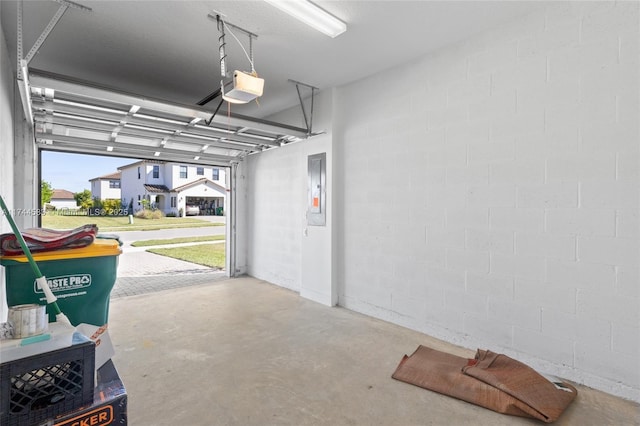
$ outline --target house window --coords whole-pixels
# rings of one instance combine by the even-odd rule
[[[112,188],[116,188],[116,189],[120,188],[120,181],[118,180],[110,180],[109,183],[109,187]]]
[[[138,201],[141,201],[141,195],[138,195]]]
[[[173,196],[172,198],[171,196],[171,207],[176,207],[177,205],[177,197]]]
[[[213,180],[219,180],[219,169],[217,168],[213,168]]]
[[[158,179],[159,177],[159,167],[158,165],[154,165],[153,168],[153,177],[154,179]]]
[[[180,178],[187,178],[187,166],[180,166]]]
[[[141,179],[141,170],[140,166],[138,166],[137,171],[138,175],[138,179]]]
[[[204,168],[202,167],[197,167],[197,175],[204,175]]]

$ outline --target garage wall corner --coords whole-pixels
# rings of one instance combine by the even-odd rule
[[[250,275],[298,292],[304,297],[332,307],[338,302],[334,278],[334,258],[333,204],[332,197],[334,185],[333,171],[333,144],[332,131],[334,90],[330,89],[315,95],[313,131],[323,133],[309,139],[247,157],[247,267]],[[326,152],[326,192],[326,226],[308,226],[306,217],[308,197],[307,161],[308,156]],[[298,120],[303,116],[298,106],[268,118],[274,121],[286,123],[298,122],[297,126],[303,126]]]
[[[14,98],[14,137],[13,162],[22,166],[14,168],[14,199],[13,208],[20,209],[27,211],[38,211],[40,208],[40,200],[38,200],[40,183],[39,178],[39,164],[38,151],[36,148],[33,129],[26,120],[17,87],[13,87],[16,95]],[[22,229],[38,226],[38,214],[22,215],[16,215],[14,219],[18,227]]]
[[[0,193],[7,204],[14,205],[14,146],[13,142],[14,138],[14,88],[15,82],[14,74],[12,70],[3,30],[0,18]],[[7,311],[5,288],[5,280],[4,267],[0,267],[0,322],[6,321]],[[3,233],[11,232],[10,226],[4,215],[0,214],[0,234]]]

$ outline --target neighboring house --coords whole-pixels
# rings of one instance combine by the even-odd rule
[[[48,204],[55,207],[57,210],[66,208],[69,209],[77,209],[78,207],[73,192],[62,189],[54,189],[51,200]]]
[[[200,207],[201,214],[214,214],[217,208],[224,208],[226,196],[226,178],[224,168],[209,166],[198,166],[154,160],[144,160],[117,168],[121,173],[121,198],[125,208],[132,206],[134,211],[143,209],[143,200],[147,200],[150,206],[157,208],[166,213],[184,214],[187,205],[196,205]]]
[[[112,199],[121,200],[121,172],[117,172],[91,179],[90,178],[92,199],[96,198],[102,200]]]

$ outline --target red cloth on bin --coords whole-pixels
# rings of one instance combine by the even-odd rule
[[[85,247],[91,244],[95,239],[98,232],[98,227],[94,224],[87,224],[71,230],[56,230],[44,228],[30,228],[23,231],[22,234],[27,246],[32,253],[37,252],[43,252]],[[5,256],[14,256],[24,254],[16,236],[12,233],[8,233],[0,235],[0,255]]]

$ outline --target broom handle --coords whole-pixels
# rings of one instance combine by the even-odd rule
[[[37,280],[43,279],[43,275],[40,270],[38,266],[34,260],[32,255],[24,239],[12,217],[1,195],[0,197],[0,206],[6,217],[23,251],[26,256],[31,267],[35,275]],[[61,312],[57,304],[54,300],[51,304],[53,308],[56,315],[61,313]]]

